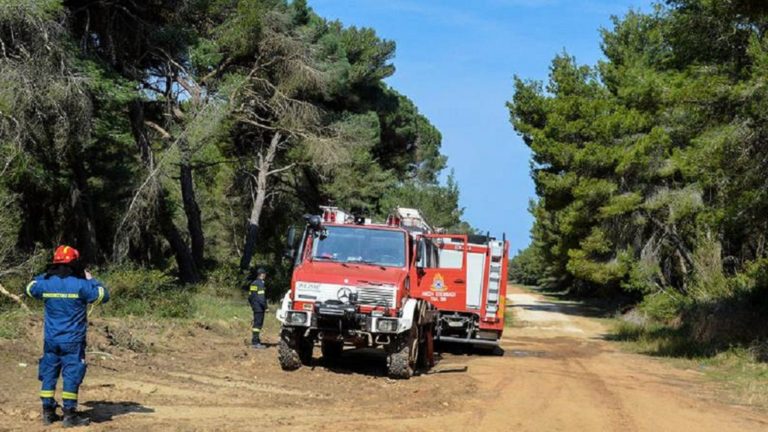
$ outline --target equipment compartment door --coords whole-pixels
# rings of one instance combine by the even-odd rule
[[[418,272],[416,296],[426,299],[441,310],[465,311],[467,304],[467,237],[463,235],[436,235],[432,234],[424,236],[426,242],[431,242],[427,249],[434,249],[436,259],[425,266],[419,268]]]
[[[467,255],[467,290],[466,305],[467,309],[479,310],[481,306],[486,275],[486,252],[480,252],[470,251]]]

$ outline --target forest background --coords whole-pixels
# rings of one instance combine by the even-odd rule
[[[384,83],[394,72],[395,43],[379,38],[373,29],[351,27],[317,16],[304,0],[158,0],[147,1],[77,0],[0,0],[0,283],[7,292],[19,294],[30,277],[44,268],[56,244],[69,244],[117,290],[115,298],[140,299],[144,310],[188,315],[186,293],[206,285],[224,294],[234,292],[255,265],[268,268],[276,298],[287,288],[290,268],[283,255],[288,227],[303,224],[302,216],[328,203],[381,219],[396,206],[419,207],[433,225],[470,232],[458,203],[459,189],[451,174],[439,181],[447,159],[440,151],[441,135],[410,99]],[[0,308],[14,308],[12,301],[5,297]]]

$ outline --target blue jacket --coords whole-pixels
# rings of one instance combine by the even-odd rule
[[[26,288],[26,294],[31,297],[44,300],[45,308],[45,341],[63,343],[85,342],[87,327],[87,304],[92,303],[96,304],[108,302],[110,293],[95,279],[86,280],[72,276],[61,278],[57,276],[51,276],[46,279],[45,275],[38,275]]]
[[[263,280],[258,278],[250,282],[249,289],[249,290],[251,294],[265,295],[266,288]]]

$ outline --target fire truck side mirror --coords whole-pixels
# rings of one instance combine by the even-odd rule
[[[423,267],[423,262],[422,264],[423,259],[424,241],[420,239],[416,245],[415,258],[414,256],[415,261],[415,265],[418,269]]]
[[[291,226],[287,233],[287,240],[286,242],[287,246],[284,252],[284,257],[291,260],[295,258],[295,243],[296,231],[295,227]]]
[[[292,226],[288,229],[287,236],[287,243],[290,249],[291,248],[295,245],[296,230],[294,226]]]
[[[322,228],[322,224],[323,220],[321,216],[317,215],[311,215],[306,218],[307,222],[307,223],[312,230],[317,232],[321,230]]]

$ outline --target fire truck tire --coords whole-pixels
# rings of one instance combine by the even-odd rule
[[[409,366],[410,348],[405,346],[403,349],[397,352],[389,354],[387,361],[388,370],[387,371],[389,377],[395,379],[409,379],[413,374],[413,369]]]
[[[313,346],[312,341],[302,337],[297,337],[291,345],[285,338],[281,338],[278,348],[278,356],[281,367],[284,370],[290,371],[299,369],[303,365],[310,365],[312,360],[312,354]]]
[[[333,362],[337,360],[341,357],[343,350],[343,342],[339,341],[323,340],[321,343],[321,349],[323,360]]]
[[[287,342],[283,340],[280,340],[278,348],[278,352],[279,362],[282,369],[289,371],[299,369],[302,365],[299,354],[296,350],[289,346]]]
[[[419,339],[419,326],[414,324],[402,345],[400,350],[389,354],[387,359],[388,377],[396,379],[409,379],[414,373],[416,369],[420,346]]]

